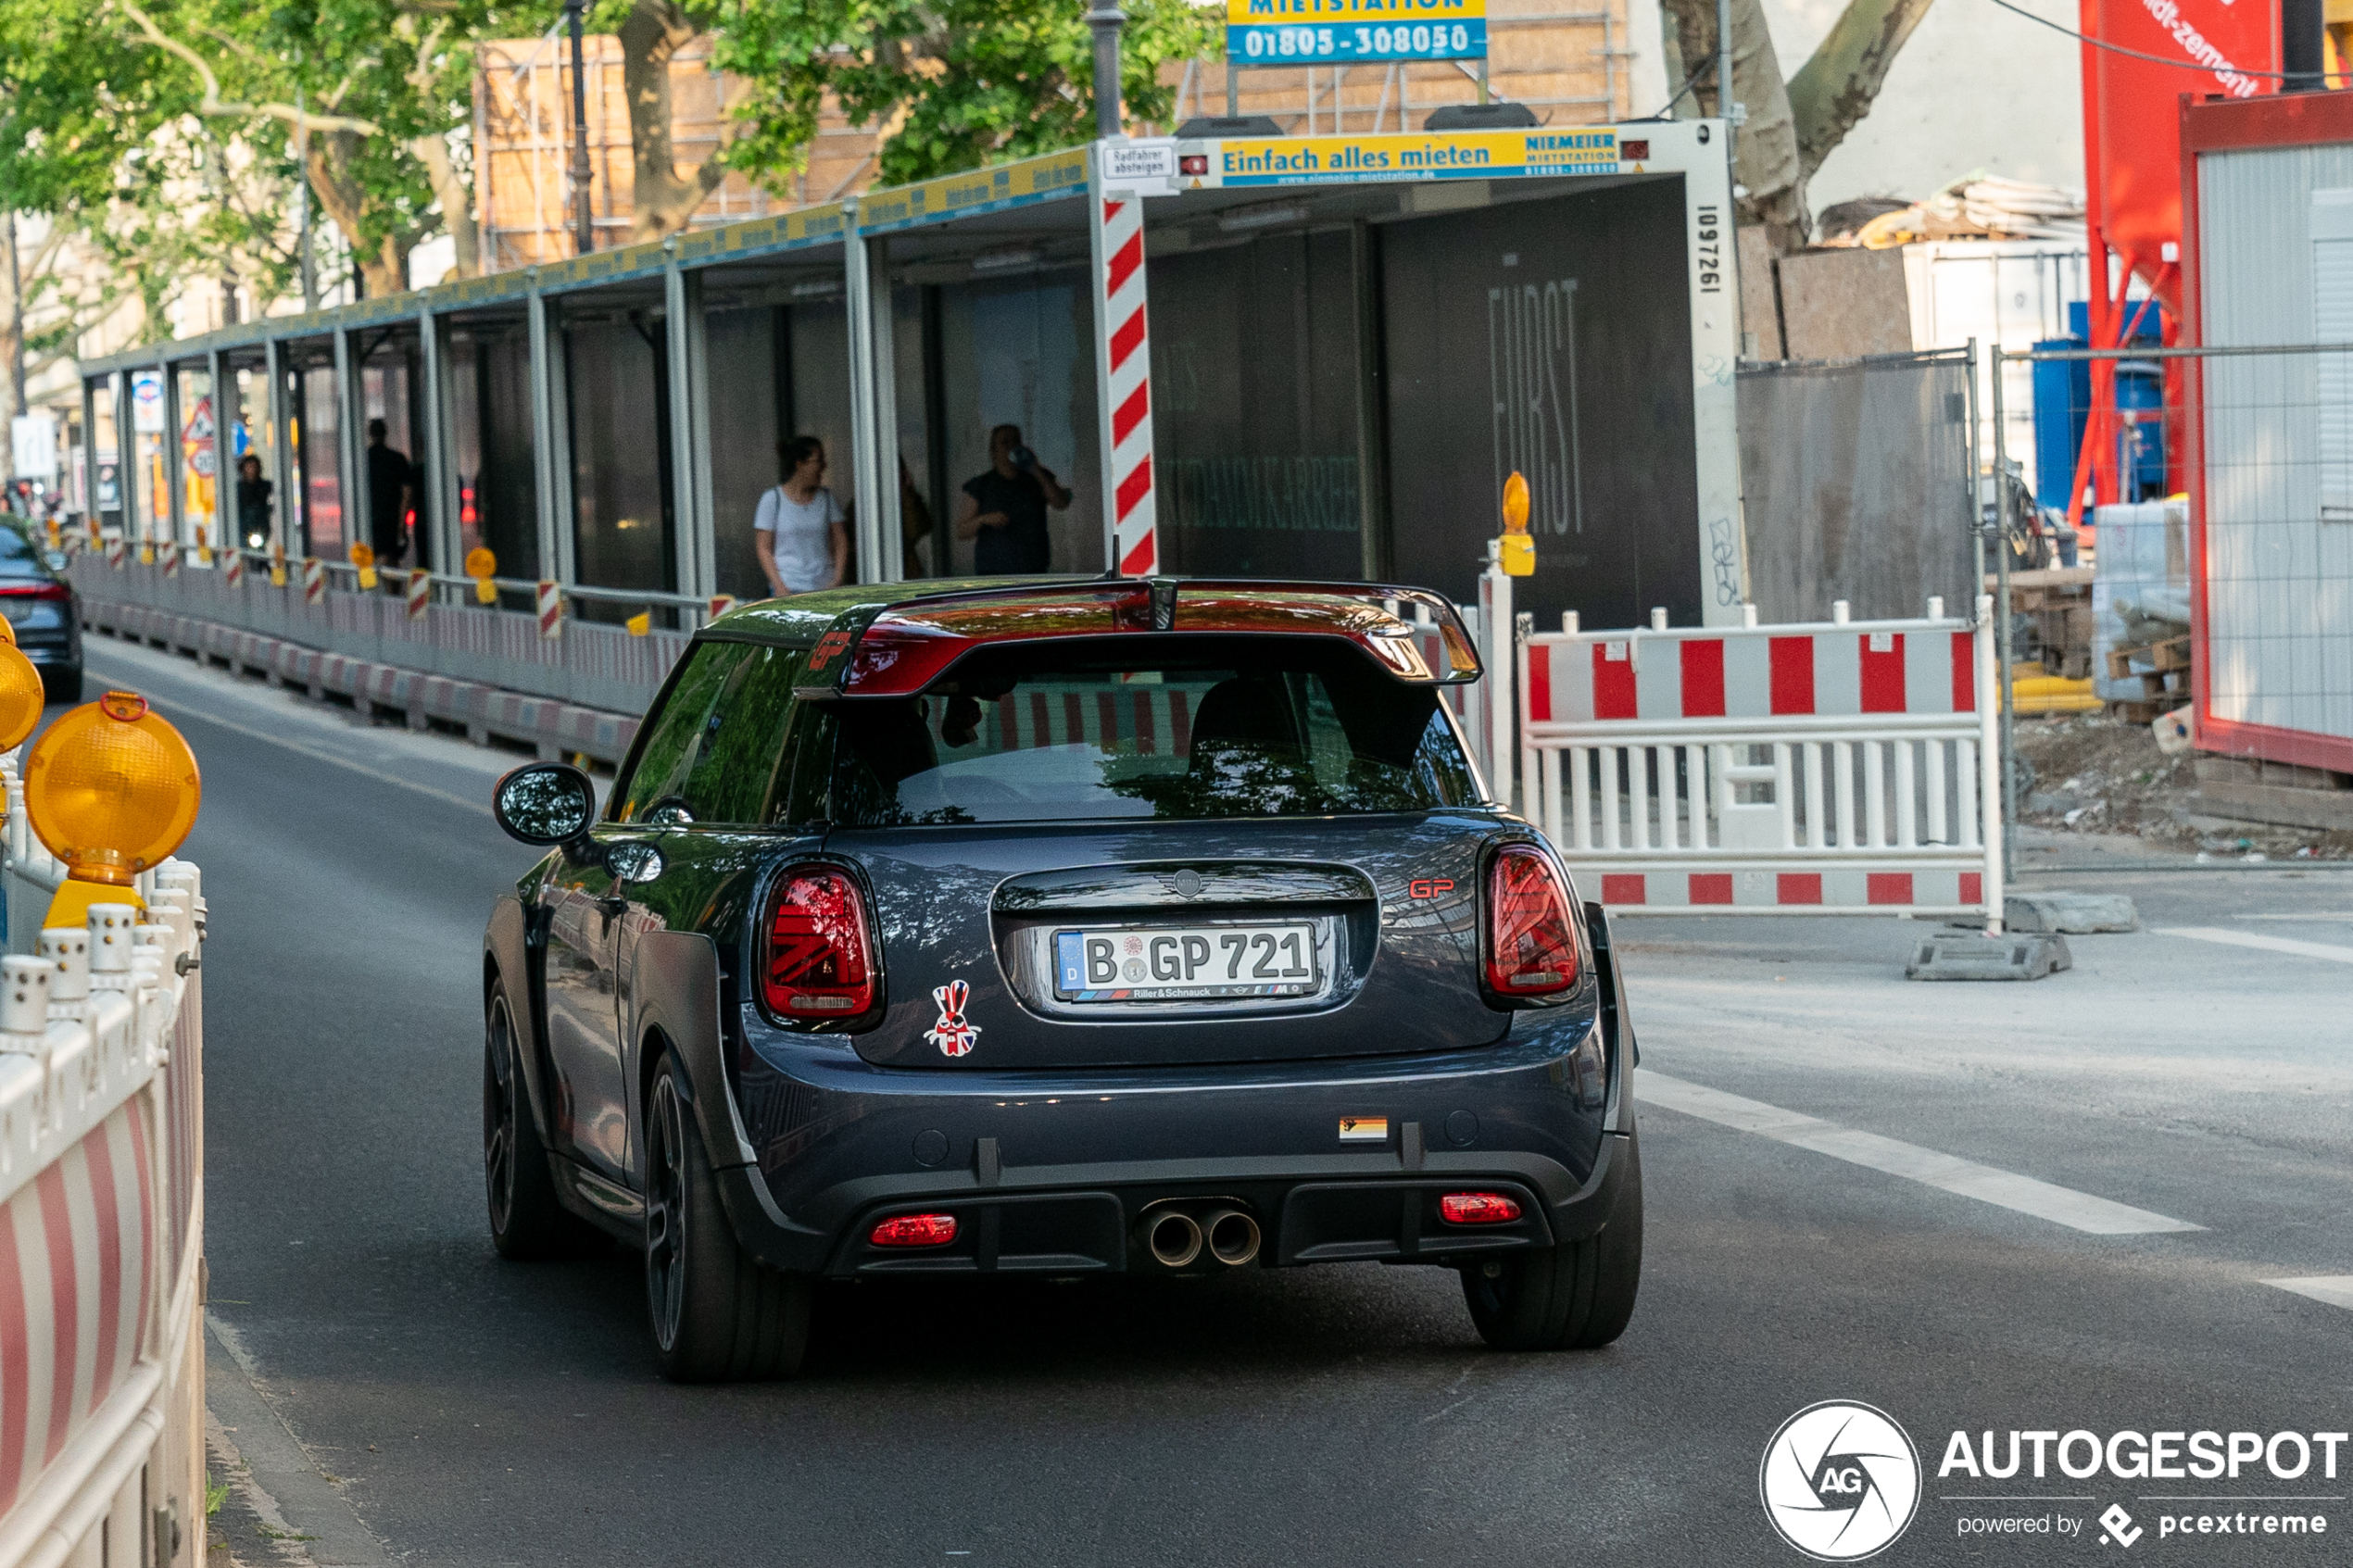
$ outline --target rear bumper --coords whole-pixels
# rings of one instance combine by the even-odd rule
[[[1516,1015],[1514,1032],[1495,1047],[1426,1056],[1163,1073],[955,1074],[874,1068],[837,1043],[779,1033],[746,1018],[751,1049],[736,1078],[744,1151],[756,1157],[717,1172],[723,1197],[742,1243],[770,1266],[827,1274],[1117,1272],[1136,1265],[1135,1222],[1148,1205],[1169,1200],[1227,1200],[1252,1212],[1265,1237],[1260,1261],[1277,1266],[1354,1260],[1442,1263],[1590,1236],[1609,1220],[1622,1182],[1632,1110],[1626,1080],[1592,1012]],[[865,1240],[877,1219],[926,1210],[957,1215],[957,1239],[941,1248],[883,1249]],[[1438,1215],[1440,1195],[1465,1189],[1502,1191],[1521,1201],[1522,1218],[1506,1225],[1453,1226]],[[1380,1142],[1340,1141],[1340,1120],[1386,1119]]]

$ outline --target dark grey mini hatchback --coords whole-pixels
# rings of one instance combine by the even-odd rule
[[[767,1378],[798,1371],[823,1282],[881,1276],[1192,1274],[1363,1260],[1456,1269],[1478,1332],[1501,1349],[1591,1348],[1617,1338],[1632,1313],[1642,1261],[1642,1187],[1630,1081],[1637,1052],[1606,924],[1531,825],[1491,802],[1442,694],[1480,672],[1452,605],[1428,591],[1373,585],[1114,579],[930,583],[836,590],[734,609],[697,633],[648,714],[599,812],[587,775],[559,762],[521,767],[496,786],[500,825],[547,854],[491,912],[484,947],[484,1141],[492,1237],[508,1258],[561,1256],[608,1232],[642,1249],[658,1364],[678,1380]]]

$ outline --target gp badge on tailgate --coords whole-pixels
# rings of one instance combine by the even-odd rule
[[[934,989],[933,996],[940,1010],[937,1024],[925,1033],[925,1038],[937,1046],[949,1058],[960,1058],[970,1053],[976,1044],[979,1028],[964,1020],[963,1011],[969,997],[969,983],[958,978]]]

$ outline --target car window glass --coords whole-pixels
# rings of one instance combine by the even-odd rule
[[[29,540],[13,527],[0,526],[0,567],[31,568],[38,564],[39,557]]]
[[[790,773],[794,683],[806,663],[803,653],[774,646],[749,647],[704,721],[698,748],[678,787],[687,810],[697,824],[758,824],[767,820],[769,800]]]
[[[848,826],[897,826],[969,822],[1315,816],[1423,810],[1476,800],[1468,764],[1430,689],[1397,683],[1354,648],[1320,640],[1288,638],[1192,643],[1182,657],[1128,656],[1123,647],[1083,658],[1056,648],[986,650],[918,698],[839,704],[830,816]]]
[[[687,661],[657,712],[648,716],[647,733],[629,779],[615,791],[621,802],[613,820],[625,822],[688,820],[691,811],[683,794],[714,716],[714,710],[736,670],[756,648],[749,645],[727,643],[693,644],[686,656]]]

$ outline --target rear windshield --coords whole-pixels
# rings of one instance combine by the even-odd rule
[[[1398,684],[1353,646],[1285,638],[1237,640],[1160,658],[1135,656],[1131,644],[1091,657],[1064,650],[985,650],[964,660],[950,678],[919,699],[840,703],[830,815],[846,827],[1122,819],[1192,820],[1407,812],[1476,802],[1472,772],[1433,689]]]

